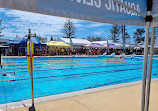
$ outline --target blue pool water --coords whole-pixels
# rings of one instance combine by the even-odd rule
[[[105,57],[65,57],[67,58],[61,57],[43,57],[41,58],[34,58],[34,90],[35,98],[40,97],[51,95],[75,91],[99,87],[111,85],[123,83],[135,81],[142,80],[143,64],[143,60],[141,57],[133,59],[134,60],[129,59],[125,59]],[[9,76],[5,77],[1,76],[0,82],[0,104],[7,102],[12,102],[24,100],[31,98],[31,80],[29,74],[27,70],[27,58],[4,58],[2,61],[3,65],[3,69],[1,71],[1,75],[5,73]],[[157,63],[158,61],[156,57],[153,61],[153,68],[152,72],[153,72],[152,78],[158,78],[158,65]],[[6,94],[6,102],[5,100],[4,89]],[[5,84],[3,89],[3,82]],[[11,75],[14,74],[16,75]]]

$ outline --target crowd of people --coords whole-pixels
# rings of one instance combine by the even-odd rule
[[[71,48],[55,47],[44,47],[38,48],[40,47],[35,47],[34,50],[34,55],[37,56],[50,56],[67,55],[102,55],[106,52],[107,55],[109,55],[113,53],[117,54],[115,55],[121,55],[119,54],[123,53],[123,49],[115,49],[109,48],[111,49],[103,48],[87,48],[83,47],[77,48]],[[27,47],[11,47],[7,48],[1,48],[2,52],[3,55],[8,56],[26,56],[27,54]],[[137,54],[143,54],[143,49],[138,50],[132,49],[126,49],[126,53],[127,55],[131,54],[135,52]]]

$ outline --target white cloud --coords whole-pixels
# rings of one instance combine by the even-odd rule
[[[3,26],[7,27],[6,28],[4,31],[5,36],[10,37],[15,37],[16,35],[23,36],[28,33],[28,29],[30,28],[32,32],[42,36],[46,36],[48,37],[53,36],[57,37],[62,37],[63,35],[62,28],[63,30],[64,23],[66,20],[66,18],[59,17],[46,15],[33,13],[21,11],[6,9],[0,9],[0,12],[3,12],[7,18],[8,21],[6,23],[4,22]],[[73,19],[73,23],[74,22],[78,32],[78,30],[90,30],[91,28],[95,28],[107,25],[107,24],[92,22],[88,22],[81,20]],[[99,31],[98,33],[94,33],[97,35],[99,35]]]
[[[14,10],[9,10],[5,11],[4,9],[0,9],[0,13],[1,11],[5,12],[6,16],[14,19],[11,20],[9,21],[8,22],[5,26],[6,27],[5,32],[6,36],[14,36],[15,34],[15,33],[19,35],[23,35],[27,34],[28,29],[30,28],[34,34],[35,33],[40,34],[41,36],[58,35],[62,36],[62,31],[66,18],[57,17],[45,15],[33,13],[20,11]],[[73,19],[74,23],[79,23],[79,21],[78,20],[74,20]]]
[[[95,33],[94,31],[94,35],[101,35],[103,33],[101,32],[96,31]]]
[[[62,27],[63,29],[63,24],[65,20],[65,18],[59,18],[51,16],[37,14],[26,12],[11,10],[9,11],[7,11],[6,14],[8,17],[14,17],[16,18],[12,20],[7,24],[10,24],[10,28],[14,28],[13,27],[15,28],[11,30],[15,30],[16,33],[23,34],[23,35],[27,34],[27,31],[30,27],[32,31],[34,33],[35,33],[39,34],[43,36],[47,36],[48,34],[52,34],[52,35],[56,34],[60,34]]]
[[[96,36],[100,36],[105,34],[105,30],[101,29],[100,29],[98,30],[97,30],[93,33],[95,37]]]
[[[0,8],[0,13],[5,12],[7,11],[3,8]]]
[[[108,24],[103,23],[89,22],[82,21],[84,22],[79,22],[76,26],[79,28],[85,28],[83,29],[91,28],[95,28],[105,26]]]
[[[87,26],[88,27],[98,27],[105,26],[105,24],[101,23],[93,23]]]

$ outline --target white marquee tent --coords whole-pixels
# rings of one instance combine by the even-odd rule
[[[123,48],[123,44],[121,43],[114,43],[110,40],[108,40],[109,45],[110,44],[114,44],[120,48]],[[103,45],[107,45],[107,41],[93,41],[90,43],[98,43]],[[132,44],[125,44],[126,48],[132,48],[136,46]]]
[[[83,39],[71,38],[73,45],[78,46],[83,46],[91,43],[91,42],[85,39]],[[62,41],[66,43],[71,45],[70,40],[69,38],[57,38],[57,40]]]
[[[103,45],[107,44],[107,41],[93,41],[90,43],[98,43]]]
[[[151,78],[152,62],[153,54],[155,30],[154,26],[158,26],[158,0],[0,0],[0,7],[27,11],[44,14],[60,16],[74,18],[92,21],[106,23],[118,24],[127,25],[137,25],[146,26],[145,48],[144,55],[143,75],[142,94],[142,102],[141,111],[148,111],[149,102],[150,88]],[[147,67],[148,51],[148,47],[149,29],[151,26],[153,27],[152,34],[151,46],[150,51],[150,58],[148,74],[147,88],[147,92],[146,89],[146,83]]]

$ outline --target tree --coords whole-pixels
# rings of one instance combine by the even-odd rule
[[[131,38],[128,32],[127,33],[127,29],[126,28],[125,35],[125,43],[130,43],[131,42]]]
[[[119,25],[113,25],[111,30],[110,31],[111,33],[110,38],[113,42],[117,43],[120,39],[119,37],[121,32],[121,26]]]
[[[47,37],[36,36],[39,38],[39,39],[41,43],[46,43],[47,41]]]
[[[94,41],[101,41],[102,39],[102,37],[96,37]]]
[[[158,28],[156,26],[155,28],[155,39],[157,39],[158,35]],[[150,32],[149,35],[149,46],[151,43],[152,32]],[[143,43],[145,40],[145,36],[143,39]]]
[[[53,41],[53,37],[52,38],[51,36],[50,41]]]
[[[140,42],[144,41],[144,39],[143,35],[145,32],[144,28],[140,28],[136,29],[136,33],[135,31],[133,36],[135,43],[142,43]]]
[[[89,36],[88,35],[87,40],[91,42],[94,41],[102,41],[104,39],[101,37],[93,37]]]
[[[4,36],[2,34],[2,30],[6,27],[2,27],[3,28],[0,28],[0,37]],[[1,26],[2,22],[2,18],[0,21],[0,26]]]
[[[76,29],[74,24],[72,20],[71,19],[67,19],[64,25],[64,31],[63,29],[64,34],[66,37],[67,38],[74,38],[75,37]]]
[[[32,36],[30,37],[37,37],[37,34],[35,33],[30,35]],[[28,33],[27,35],[26,33],[24,37],[28,37]]]
[[[35,33],[31,36],[33,37],[37,37],[36,33]]]
[[[91,42],[92,40],[93,39],[89,36],[88,35],[87,40]]]
[[[35,33],[31,35],[31,37],[38,37],[41,43],[46,43],[47,41],[47,37],[43,37],[39,35],[37,36],[37,34]],[[28,37],[27,33],[24,37]]]

